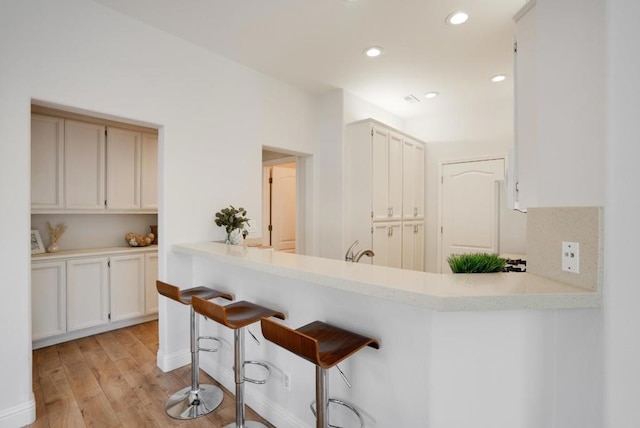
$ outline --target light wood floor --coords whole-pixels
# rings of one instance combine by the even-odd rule
[[[168,373],[163,373],[156,365],[156,355],[158,347],[157,320],[33,351],[33,386],[36,402],[37,420],[28,427],[137,427],[221,427],[235,420],[235,399],[226,389],[223,404],[209,415],[190,421],[175,420],[166,415],[164,408],[167,398],[176,391],[190,384],[190,367],[186,366]],[[247,406],[247,420],[259,420],[273,428]],[[201,371],[200,383],[218,383]]]

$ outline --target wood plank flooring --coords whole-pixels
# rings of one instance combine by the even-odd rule
[[[155,365],[158,346],[158,325],[156,321],[137,325],[40,349],[33,351],[33,386],[36,403],[36,421],[28,427],[38,428],[99,427],[221,427],[235,420],[235,398],[224,387],[224,400],[221,406],[209,415],[190,421],[176,420],[166,415],[164,408],[166,400],[176,391],[190,384],[190,366],[186,366],[165,374]],[[246,412],[247,420],[258,420],[270,427],[274,427],[247,406]],[[201,371],[200,382],[219,384]]]

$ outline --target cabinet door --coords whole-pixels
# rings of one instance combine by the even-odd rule
[[[112,127],[107,127],[107,133],[106,168],[107,210],[136,210],[140,208],[140,177],[141,133]]]
[[[423,222],[406,222],[403,224],[402,257],[402,268],[420,271],[424,271],[424,226]]]
[[[141,209],[146,210],[157,210],[158,204],[157,190],[158,176],[157,172],[158,150],[158,139],[157,135],[147,134],[142,134],[141,159],[141,178],[140,187]]]
[[[373,258],[373,264],[381,266],[395,267],[400,268],[402,264],[402,234],[401,223],[397,222],[391,223],[374,223],[373,227],[372,248],[375,254]]]
[[[104,210],[105,197],[105,128],[101,125],[65,120],[65,148],[64,152],[65,178],[65,205],[68,210]]]
[[[420,143],[406,138],[403,142],[403,153],[402,151],[403,160],[403,219],[410,219],[423,218],[424,214],[425,167],[424,146]]]
[[[400,220],[402,216],[403,181],[402,170],[402,150],[403,140],[402,135],[391,133],[389,139],[389,148],[388,159],[389,165],[388,169],[389,173],[388,180],[388,198],[390,210],[390,218],[394,220]]]
[[[66,333],[66,263],[63,261],[55,262],[33,262],[31,268],[31,299],[32,321],[32,340],[36,340],[48,337]]]
[[[158,256],[157,252],[145,254],[145,314],[158,313],[158,294],[156,286],[156,281],[158,278]]]
[[[56,209],[64,208],[63,174],[64,166],[64,119],[38,115],[31,115],[31,210]]]
[[[391,214],[388,196],[389,182],[389,132],[385,129],[373,126],[373,130],[371,151],[372,157],[372,202],[373,220],[388,220]],[[362,177],[363,181],[369,177]]]
[[[111,311],[111,321],[117,321],[144,315],[145,309],[144,299],[145,295],[144,284],[144,255],[138,253],[137,255],[115,256],[110,257],[110,268],[109,275]]]
[[[67,322],[68,332],[109,323],[108,263],[108,259],[104,257],[67,260]]]

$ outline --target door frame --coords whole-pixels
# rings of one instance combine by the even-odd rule
[[[437,234],[437,254],[436,259],[437,273],[442,273],[442,243],[443,213],[443,170],[446,165],[453,164],[474,162],[496,160],[503,160],[505,167],[505,180],[509,171],[508,154],[503,152],[502,154],[486,155],[468,157],[448,160],[438,160],[438,167],[438,192],[437,197],[438,202],[437,223],[436,236]],[[498,222],[499,220],[499,213],[498,211]],[[498,223],[498,232],[500,226]]]
[[[302,163],[299,156],[288,156],[280,158],[264,161],[262,163],[262,244],[267,245],[269,241],[269,232],[268,228],[269,224],[266,214],[270,207],[270,200],[269,171],[271,167],[282,164],[295,163],[296,165],[296,252],[298,252],[302,244],[300,235],[301,223],[303,221],[301,213],[301,202],[300,198],[301,186],[300,180],[302,175],[301,173]]]

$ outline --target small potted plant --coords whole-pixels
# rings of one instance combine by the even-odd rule
[[[453,273],[482,273],[503,272],[507,260],[495,254],[487,253],[470,253],[468,254],[453,254],[447,258],[450,267]]]
[[[248,230],[246,228],[249,224],[250,219],[246,217],[247,211],[243,208],[236,208],[231,205],[228,207],[223,209],[215,214],[215,223],[217,226],[224,227],[227,234],[225,243],[236,245],[241,244],[248,234]]]
[[[59,251],[58,242],[60,238],[64,233],[66,231],[67,227],[65,223],[56,224],[55,226],[52,226],[50,222],[46,222],[47,230],[49,234],[50,238],[50,244],[46,251],[53,253]]]

